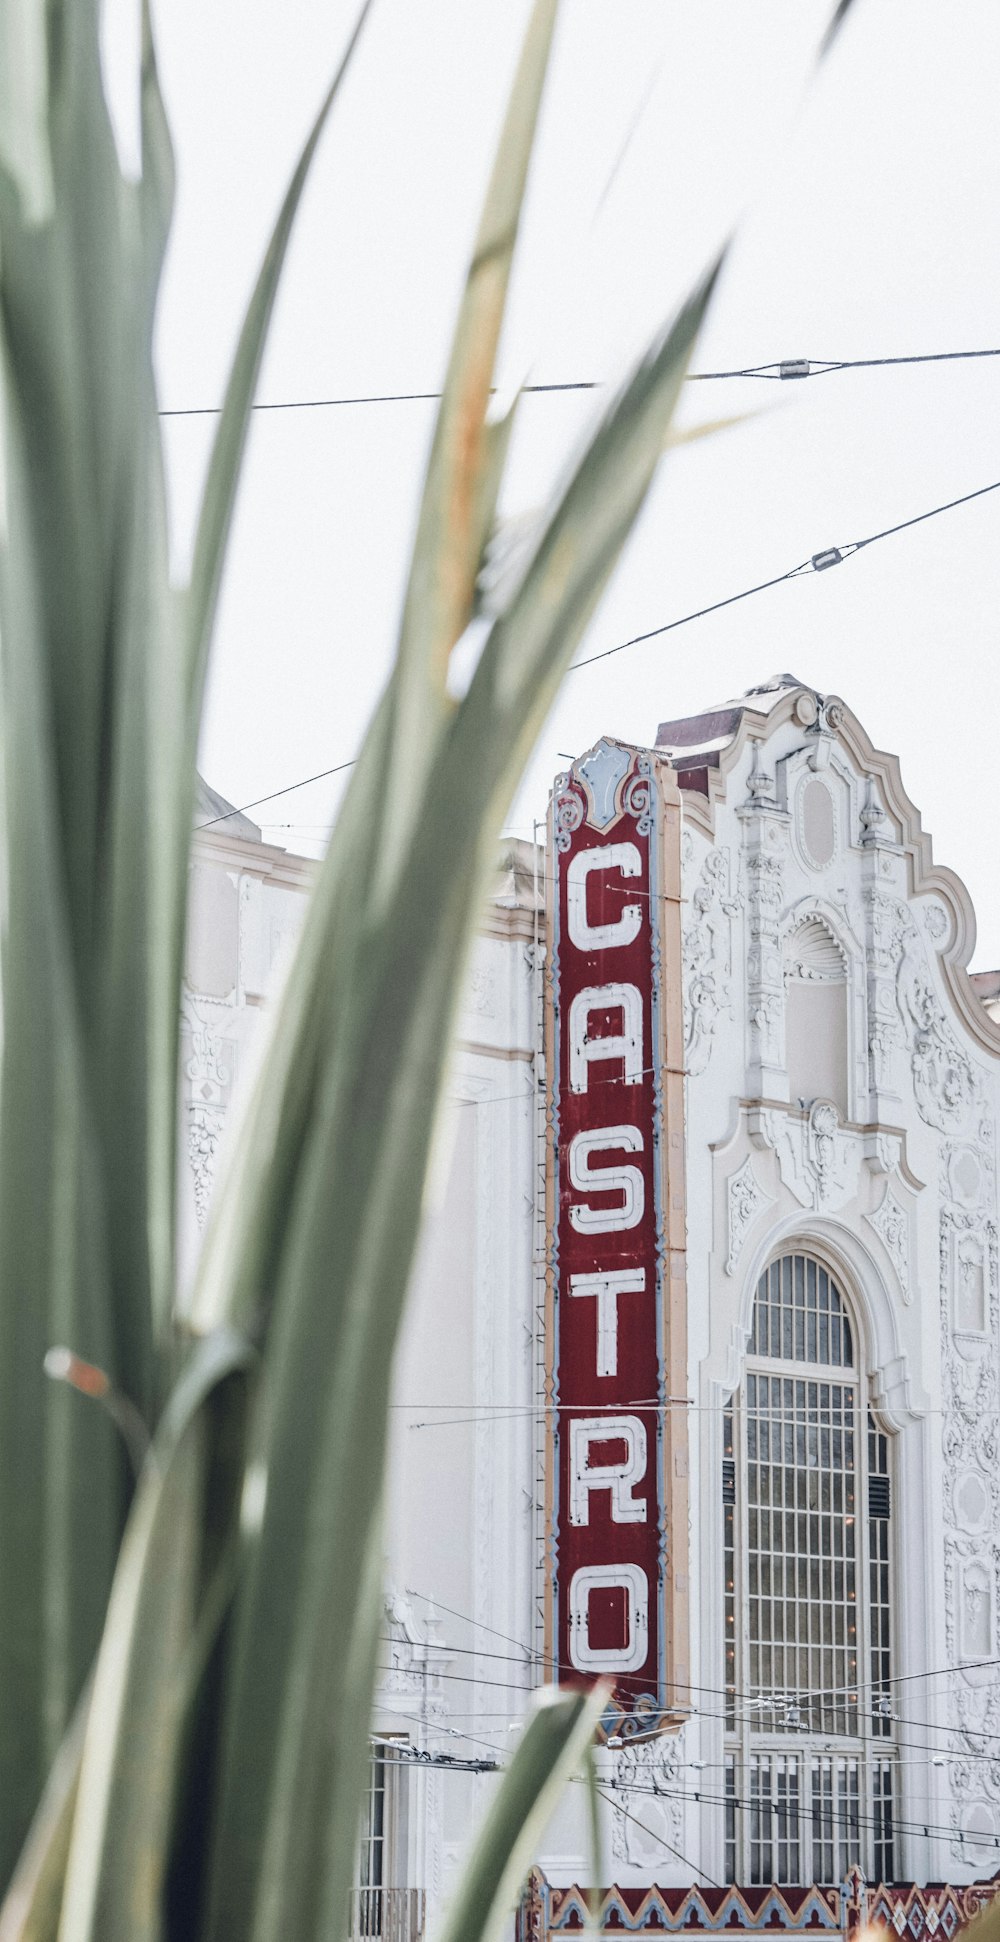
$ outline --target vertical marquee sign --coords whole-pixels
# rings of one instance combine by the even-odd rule
[[[680,799],[669,763],[604,739],[557,782],[551,808],[549,848],[550,961],[546,989],[546,1053],[549,1084],[547,1358],[548,1483],[547,1494],[546,1648],[555,1678],[569,1683],[605,1675],[614,1682],[615,1716],[661,1717],[687,1710],[687,1474],[683,1048],[680,927]]]

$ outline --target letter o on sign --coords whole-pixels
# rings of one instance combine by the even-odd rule
[[[569,1590],[569,1647],[572,1664],[585,1673],[630,1672],[639,1670],[645,1663],[648,1653],[648,1590],[646,1572],[637,1564],[623,1563],[604,1566],[582,1567],[574,1573]],[[625,1592],[626,1612],[625,1641],[622,1646],[595,1647],[590,1644],[590,1597],[596,1590],[620,1590]]]

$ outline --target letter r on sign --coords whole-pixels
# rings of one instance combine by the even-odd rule
[[[576,1526],[590,1523],[590,1495],[592,1491],[611,1490],[611,1520],[616,1523],[646,1522],[646,1500],[633,1497],[631,1487],[642,1480],[646,1470],[647,1448],[645,1427],[639,1418],[630,1414],[609,1414],[600,1416],[572,1418],[570,1424],[570,1522]],[[619,1461],[590,1465],[591,1445],[624,1442],[626,1454]]]

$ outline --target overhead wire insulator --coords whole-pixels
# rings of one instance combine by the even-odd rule
[[[809,359],[790,359],[780,361],[778,369],[779,378],[783,380],[807,378],[811,373],[811,364]]]
[[[814,571],[823,571],[842,562],[844,554],[839,547],[831,547],[813,555],[811,559],[811,565]]]

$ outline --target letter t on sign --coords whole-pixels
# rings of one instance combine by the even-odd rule
[[[597,1310],[597,1359],[596,1374],[600,1377],[617,1375],[618,1369],[618,1295],[629,1293],[644,1293],[646,1284],[645,1268],[636,1268],[573,1275],[570,1280],[570,1295],[576,1297],[596,1296]]]

